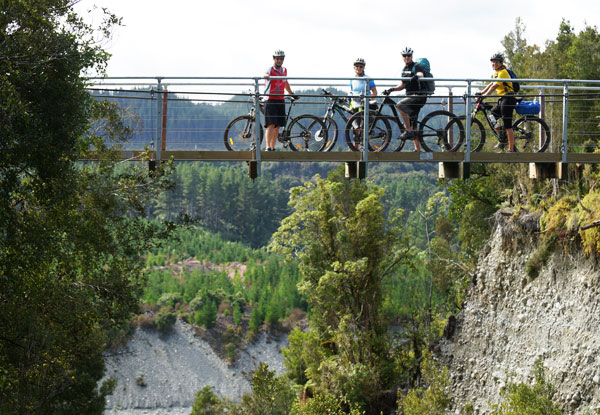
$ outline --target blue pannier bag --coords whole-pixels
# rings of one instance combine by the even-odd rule
[[[523,115],[534,115],[539,113],[540,111],[540,103],[537,101],[521,101],[516,104],[516,105],[515,109],[518,114]]]

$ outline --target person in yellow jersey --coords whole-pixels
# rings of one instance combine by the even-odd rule
[[[496,53],[490,59],[493,68],[495,72],[492,78],[498,78],[498,81],[494,81],[488,84],[481,93],[482,97],[496,92],[501,97],[491,111],[496,118],[502,118],[506,133],[508,144],[509,152],[516,152],[514,140],[514,133],[512,127],[513,114],[516,104],[516,96],[515,98],[513,83],[509,81],[500,81],[500,79],[511,79],[504,62],[504,58],[502,54]],[[500,132],[500,126],[497,122],[494,128],[499,135]]]

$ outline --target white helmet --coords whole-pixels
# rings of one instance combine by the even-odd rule
[[[284,51],[280,49],[276,49],[273,54],[273,57],[285,57],[285,53]]]
[[[408,55],[413,55],[413,51],[412,48],[409,47],[405,47],[402,51],[401,53],[403,56]]]
[[[365,62],[366,61],[362,58],[357,58],[356,60],[355,58],[354,65],[366,65]]]

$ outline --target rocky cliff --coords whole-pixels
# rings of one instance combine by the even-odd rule
[[[539,218],[534,215],[517,217],[497,213],[492,239],[483,251],[463,309],[456,318],[454,332],[439,345],[438,353],[452,374],[452,393],[455,405],[450,413],[460,413],[465,404],[472,404],[476,414],[489,413],[490,404],[498,402],[501,388],[509,382],[533,383],[533,371],[537,360],[542,358],[547,378],[558,390],[555,398],[568,414],[596,413],[595,409],[600,407],[600,275],[600,269],[597,259],[587,258],[575,248],[566,250],[560,246],[552,253],[535,278],[528,277],[525,271],[527,262],[540,247]]]
[[[269,363],[269,368],[279,373],[283,373],[283,361],[280,348],[287,346],[286,338],[268,339],[264,333],[256,341],[241,351],[239,358],[233,366],[229,366],[211,349],[210,345],[196,334],[191,326],[178,319],[172,331],[165,335],[153,330],[138,329],[128,342],[126,347],[107,357],[106,361],[107,367],[106,378],[116,378],[117,385],[113,395],[108,398],[106,415],[190,415],[196,392],[206,385],[213,386],[216,394],[238,401],[243,393],[251,391],[247,375],[261,362]]]

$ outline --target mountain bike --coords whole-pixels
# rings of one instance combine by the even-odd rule
[[[421,120],[413,119],[412,123],[414,134],[411,138],[403,138],[405,127],[398,113],[395,102],[388,94],[384,93],[384,100],[376,110],[371,110],[369,114],[369,125],[368,140],[369,150],[378,152],[387,150],[393,136],[397,136],[399,142],[395,152],[403,149],[414,150],[414,139],[418,139],[424,152],[437,152],[445,150],[444,144],[450,141],[449,137],[461,137],[464,141],[464,127],[458,116],[450,112],[442,110],[432,111]],[[346,141],[351,150],[359,151],[362,145],[362,125],[364,121],[364,110],[354,114],[349,120],[346,126]],[[383,109],[387,106],[392,110],[392,116],[382,114]]]
[[[323,146],[323,141],[327,139],[327,131],[323,122],[317,117],[309,114],[305,114],[295,117],[290,120],[290,115],[296,100],[290,97],[290,104],[287,111],[285,121],[285,125],[279,129],[278,141],[282,143],[284,148],[289,148],[294,151],[319,151]],[[229,151],[233,151],[254,150],[256,145],[256,110],[253,105],[248,115],[240,116],[234,119],[227,125],[224,135],[224,144]],[[260,124],[260,143],[262,143],[264,134],[262,126]],[[264,114],[264,103],[260,101],[259,108]]]
[[[551,133],[549,127],[543,119],[533,115],[523,115],[514,122],[512,126],[514,133],[514,141],[517,152],[544,152],[547,148],[551,139]],[[481,120],[476,118],[477,114],[481,113],[493,135],[498,141],[496,148],[503,150],[508,147],[508,141],[504,125],[501,125],[499,133],[493,128],[497,125],[497,121],[491,110],[494,106],[489,103],[485,103],[481,97],[476,101],[476,105],[471,115],[471,152],[479,152],[484,148],[486,141],[486,130]],[[464,143],[463,139],[456,142],[450,141],[445,142],[445,148],[449,151],[458,151]],[[467,118],[461,115],[460,119],[463,121]]]
[[[329,104],[322,120],[325,125],[328,134],[321,151],[331,151],[334,147],[337,141],[339,129],[336,122],[334,119],[336,113],[343,119],[347,119],[355,112],[348,105],[348,99],[343,97],[336,96],[323,88],[320,92],[329,99]]]

